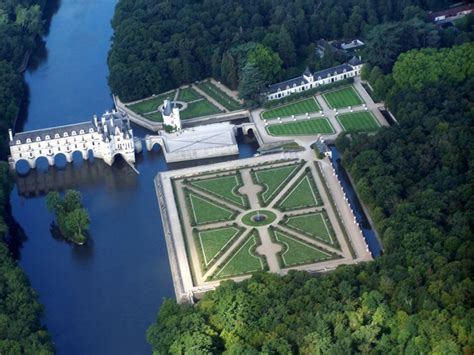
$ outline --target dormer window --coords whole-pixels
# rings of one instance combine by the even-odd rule
[[[68,137],[68,133],[66,132],[64,132],[63,137]]]
[[[20,145],[21,143],[20,139],[19,141],[18,139],[16,142],[17,145]]]
[[[50,138],[49,134],[48,136],[47,134],[45,137],[46,140],[49,140]]]
[[[93,128],[90,128],[89,131],[89,133],[93,133],[94,132]]]
[[[27,143],[31,143],[31,139],[29,138],[27,138],[26,141]]]
[[[343,71],[345,74],[346,70],[346,69],[344,69]]]
[[[331,75],[329,72],[327,76],[328,78],[332,76]]]
[[[76,135],[76,131],[72,131],[72,136],[75,136]]]
[[[55,138],[60,138],[60,135],[56,133],[55,136]]]
[[[296,87],[296,83],[294,83],[293,86],[294,89]]]
[[[79,132],[79,134],[84,134],[85,133],[83,129],[82,128]]]
[[[318,80],[321,80],[322,79],[321,76],[318,76]]]
[[[290,89],[290,86],[288,85],[287,84],[286,89]]]
[[[36,137],[36,142],[40,142],[41,140],[41,138],[40,137]]]

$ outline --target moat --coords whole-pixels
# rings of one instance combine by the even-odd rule
[[[127,164],[118,162],[111,169],[101,161],[85,162],[79,157],[75,157],[74,163],[68,165],[58,159],[56,168],[47,168],[47,162],[38,162],[38,170],[19,178],[11,197],[13,215],[24,229],[27,239],[20,250],[20,262],[45,307],[44,321],[53,338],[58,354],[145,354],[152,351],[145,339],[146,329],[154,320],[163,297],[174,298],[169,262],[152,181],[157,172],[169,169],[159,149],[138,155],[136,166],[141,175],[135,174]],[[82,2],[63,0],[53,16],[49,33],[45,38],[45,49],[41,47],[26,73],[30,94],[27,115],[16,124],[20,131],[85,121],[114,107],[107,83],[107,55],[112,34],[110,24],[116,0]],[[60,190],[71,188],[80,190],[84,198],[84,204],[91,214],[91,240],[81,248],[51,237],[50,226],[53,217],[46,209],[43,191],[53,186]],[[240,156],[252,156],[257,146],[240,143]],[[142,137],[149,132],[133,126],[136,136]]]

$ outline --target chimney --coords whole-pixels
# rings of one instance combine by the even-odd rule
[[[93,118],[95,127],[97,128],[98,126],[98,122],[97,115],[94,114]]]
[[[10,129],[8,130],[9,134],[9,137],[10,141],[13,141],[13,136],[12,129]]]

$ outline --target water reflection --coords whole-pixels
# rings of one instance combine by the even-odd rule
[[[17,174],[16,178],[17,190],[19,195],[25,197],[42,196],[51,191],[64,191],[68,189],[79,189],[103,186],[109,191],[120,190],[134,190],[138,182],[138,176],[123,160],[117,159],[117,161],[111,168],[100,159],[95,160],[69,163],[63,165],[50,167],[46,161],[39,161],[36,169],[31,170],[25,175]]]

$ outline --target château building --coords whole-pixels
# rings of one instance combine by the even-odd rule
[[[266,93],[268,101],[282,98],[292,94],[301,92],[324,85],[360,75],[360,71],[363,64],[359,58],[353,57],[349,62],[344,64],[312,73],[311,73],[308,67],[301,76],[278,83],[270,85]]]
[[[103,159],[108,165],[112,165],[117,155],[121,155],[126,161],[131,163],[135,162],[135,149],[133,132],[127,116],[117,111],[107,112],[99,119],[95,115],[92,121],[13,134],[12,130],[9,130],[9,141],[10,153],[9,162],[11,167],[15,168],[17,161],[26,160],[31,168],[35,168],[37,159],[42,157],[48,160],[49,165],[54,165],[56,155],[63,154],[68,162],[72,162],[74,152],[79,152],[86,161],[91,154],[96,158]]]

